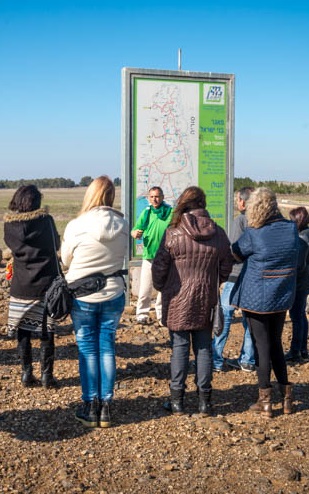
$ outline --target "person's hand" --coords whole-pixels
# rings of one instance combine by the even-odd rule
[[[136,239],[140,239],[141,238],[143,234],[143,230],[133,230],[131,233],[132,237]]]

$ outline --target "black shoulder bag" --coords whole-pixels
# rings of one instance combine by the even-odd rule
[[[54,252],[57,269],[58,273],[45,293],[44,302],[44,309],[42,325],[42,340],[47,340],[47,316],[49,316],[57,321],[63,320],[71,313],[73,302],[73,294],[69,288],[68,284],[65,279],[61,269],[57,253],[54,231],[52,223],[49,224],[51,228]]]
[[[123,276],[128,274],[128,270],[119,270],[109,275],[105,275],[102,273],[97,273],[86,276],[70,283],[67,282],[62,272],[58,258],[54,233],[54,231],[51,224],[54,252],[56,260],[58,273],[52,282],[45,294],[44,303],[44,311],[42,325],[42,340],[47,338],[47,315],[59,322],[65,319],[71,312],[74,298],[85,296],[102,290],[106,285],[107,278],[112,277]],[[124,279],[124,285],[126,289],[126,284]]]

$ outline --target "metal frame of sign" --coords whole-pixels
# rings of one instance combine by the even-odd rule
[[[207,209],[213,219],[229,233],[233,219],[234,143],[234,132],[235,76],[230,74],[124,68],[122,72],[122,159],[121,192],[122,208],[131,230],[140,212],[147,203],[147,191],[154,185],[161,185],[165,195],[165,200],[171,204],[188,185],[197,185],[205,191],[207,199]],[[140,263],[141,248],[131,241],[130,246],[129,259],[132,265]]]

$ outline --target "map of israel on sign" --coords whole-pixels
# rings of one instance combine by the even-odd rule
[[[234,75],[222,74],[123,68],[123,134],[122,203],[132,228],[142,211],[148,204],[148,190],[154,186],[160,186],[164,193],[165,201],[174,206],[181,193],[190,185],[197,185],[205,191],[207,199],[207,209],[212,219],[228,231],[232,221],[233,203],[233,161],[234,117]],[[141,255],[143,246],[142,238],[132,242],[133,257]]]
[[[172,204],[186,187],[198,183],[198,145],[199,84],[188,84],[184,82],[170,82],[137,80],[137,95],[136,120],[137,124],[135,137],[136,143],[137,180],[136,187],[137,197],[142,199],[141,210],[144,206],[145,198],[151,184],[160,185],[164,192],[166,201]]]

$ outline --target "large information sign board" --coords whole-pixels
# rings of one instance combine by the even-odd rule
[[[234,75],[185,72],[181,71],[173,72],[124,68],[123,73],[123,130],[122,199],[126,215],[132,227],[143,208],[148,205],[147,194],[150,187],[158,185],[163,189],[166,202],[173,205],[183,190],[190,185],[198,185],[205,191],[207,198],[207,208],[212,218],[229,232],[233,206],[233,184],[234,116]],[[133,248],[133,257],[140,256],[142,249],[142,242],[137,242]]]

